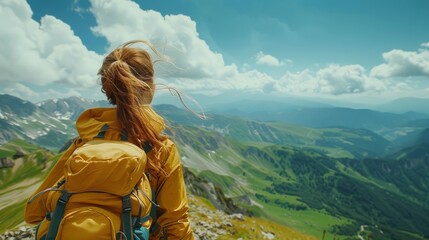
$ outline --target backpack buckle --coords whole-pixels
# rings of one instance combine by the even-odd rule
[[[125,195],[127,196],[123,196],[122,200],[123,204],[123,211],[131,211],[131,200],[130,195]]]
[[[68,191],[64,190],[63,191],[62,189],[61,194],[58,201],[59,203],[66,204],[68,201],[71,195]]]

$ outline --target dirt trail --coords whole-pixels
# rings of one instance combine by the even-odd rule
[[[29,179],[16,184],[9,187],[5,189],[0,191],[0,210],[12,205],[23,201],[28,199],[33,192],[38,188],[39,184],[37,183],[38,179],[34,178],[35,179]]]
[[[360,240],[365,240],[364,237],[363,238],[360,234],[364,231],[365,231],[365,228],[369,226],[365,225],[361,225],[360,228],[360,230],[357,235]]]
[[[19,158],[14,161],[14,165],[12,169],[12,174],[14,174],[19,167],[21,167],[24,162],[23,158]]]

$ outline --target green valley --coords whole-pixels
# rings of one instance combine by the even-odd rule
[[[429,160],[429,131],[424,128],[426,122],[413,129],[413,134],[407,136],[407,145],[403,147],[367,129],[338,127],[320,128],[306,127],[283,122],[264,122],[238,117],[207,113],[208,120],[200,120],[185,110],[169,105],[157,105],[156,110],[169,121],[167,133],[177,142],[185,169],[185,176],[188,189],[198,206],[205,203],[228,214],[240,213],[255,222],[264,221],[280,224],[302,235],[302,239],[312,236],[318,238],[324,236],[328,239],[359,239],[358,235],[378,239],[426,239],[429,235]],[[43,124],[25,125],[29,121],[15,120],[21,117],[27,119],[41,117],[40,123],[59,111],[50,102],[49,113],[41,108],[14,103],[31,109],[22,116],[20,112],[14,112],[11,103],[2,109],[3,118],[0,123],[6,126],[1,133],[3,144],[0,148],[0,216],[7,216],[7,221],[1,223],[0,232],[21,223],[25,199],[35,188],[59,156],[56,151],[75,135],[71,120],[63,119],[59,126],[50,125],[50,132],[40,133]],[[39,134],[36,138],[24,137],[28,127]],[[245,235],[229,233],[228,239]],[[76,111],[61,109],[66,113],[76,115]],[[243,232],[253,231],[247,227]]]

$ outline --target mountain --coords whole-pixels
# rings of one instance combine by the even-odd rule
[[[397,162],[393,156],[383,158],[373,153],[359,154],[371,148],[380,149],[390,148],[389,152],[397,151],[387,140],[368,130],[362,129],[327,128],[307,128],[283,123],[261,122],[233,117],[212,114],[207,121],[200,121],[188,113],[172,106],[162,105],[157,108],[159,113],[170,119],[183,156],[184,164],[201,176],[219,187],[240,206],[249,209],[254,213],[315,235],[327,229],[341,236],[349,236],[360,231],[361,226],[368,226],[367,233],[373,235],[375,239],[419,239],[428,234],[427,229],[429,209],[427,204],[428,190],[421,186],[428,186],[427,165],[418,165],[421,173],[414,176],[416,168],[409,168],[415,160],[408,160],[415,156],[426,156],[420,151],[406,151],[402,156],[403,162]],[[309,224],[299,220],[303,216],[316,220]],[[411,120],[415,126],[423,127],[425,122]],[[349,158],[340,158],[343,152],[351,153]],[[391,177],[384,177],[386,172],[392,171]],[[406,126],[409,119],[405,119],[402,126]],[[421,137],[414,140],[425,139],[423,135],[417,135]],[[419,189],[415,191],[406,190],[415,188]]]
[[[234,116],[219,114],[207,114],[208,120],[201,120],[185,110],[169,105],[157,105],[155,110],[169,121],[169,132],[179,147],[186,173],[186,179],[189,191],[204,197],[215,207],[228,213],[237,212],[259,218],[268,219],[310,235],[320,237],[323,232],[334,235],[338,239],[351,239],[358,234],[364,236],[372,235],[374,239],[423,239],[423,235],[428,235],[429,215],[428,193],[429,179],[427,175],[428,167],[427,127],[425,119],[407,120],[396,127],[419,129],[407,146],[397,144],[367,129],[338,127],[320,128],[311,128],[283,122],[265,122]],[[9,158],[1,161],[3,166],[10,166],[11,160],[17,151],[10,150],[5,153]],[[36,105],[35,109],[30,116],[39,111],[50,118],[61,121],[45,111]],[[55,156],[48,161],[39,161],[42,165],[55,163]],[[8,205],[7,214],[12,214],[14,207]],[[7,115],[16,114],[10,107]],[[29,145],[21,142],[17,143],[11,142],[15,145]],[[29,174],[21,174],[23,180]],[[9,118],[4,121],[9,124]]]
[[[47,100],[36,104],[38,107],[48,114],[58,119],[62,119],[71,120],[75,121],[81,112],[82,112],[86,109],[96,107],[107,107],[112,106],[107,101],[101,100],[95,101],[97,100],[91,100],[75,97],[71,97],[63,99],[57,99]]]
[[[384,159],[333,159],[320,152],[273,144],[262,144],[238,142],[225,139],[220,134],[189,127],[182,129],[176,129],[176,136],[179,141],[184,164],[201,176],[219,187],[240,206],[251,210],[254,214],[266,217],[309,233],[315,236],[326,229],[340,236],[352,235],[359,231],[361,225],[367,225],[374,229],[374,239],[421,239],[412,237],[413,233],[428,234],[427,229],[429,209],[427,202],[429,192],[427,188],[429,179],[425,173],[428,164],[419,165],[419,177],[412,177],[416,169],[409,169],[410,163],[394,164],[394,160]],[[384,172],[393,170],[391,177],[383,177]],[[384,235],[377,232],[375,225],[384,230]],[[415,192],[406,189],[417,187]],[[307,219],[313,219],[309,225]],[[410,159],[405,154],[403,159]],[[386,166],[391,163],[390,170]],[[393,182],[391,178],[397,178]]]
[[[379,112],[367,109],[357,109],[333,107],[325,108],[298,108],[273,112],[268,109],[264,110],[245,112],[237,112],[235,115],[246,117],[252,119],[263,121],[270,121],[285,122],[298,125],[317,128],[328,127],[362,128],[377,132],[384,128],[394,127],[410,121],[421,119],[426,119],[429,117],[424,114],[414,112],[410,112],[398,114],[394,113]]]
[[[63,99],[59,99],[47,100],[43,102],[35,104],[4,93],[0,98],[0,126],[2,130],[0,133],[0,144],[12,139],[17,138],[33,142],[51,149],[59,149],[68,140],[78,135],[74,127],[74,122],[83,110],[93,107],[107,107],[112,106],[106,101],[97,101],[84,99],[76,97],[71,97]]]
[[[281,101],[248,99],[246,100],[232,101],[224,104],[218,103],[212,103],[208,105],[208,109],[210,112],[223,113],[227,113],[232,115],[237,114],[241,115],[247,113],[254,117],[258,116],[258,113],[272,113],[289,111],[302,108],[327,108],[332,107],[332,105],[318,102],[301,99],[290,98],[286,98]]]
[[[247,141],[266,142],[280,144],[289,144],[306,148],[317,149],[328,152],[333,155],[352,157],[381,156],[387,153],[391,147],[389,142],[369,131],[361,129],[349,129],[339,128],[319,129],[307,128],[289,124],[261,122],[230,116],[225,116],[217,114],[208,114],[208,120],[200,120],[189,112],[170,105],[158,105],[154,108],[164,117],[177,125],[194,125],[212,131],[219,132],[225,136],[240,141]],[[24,139],[52,149],[59,149],[64,142],[76,136],[74,125],[74,120],[86,107],[103,106],[108,106],[107,101],[90,101],[74,97],[63,99],[49,100],[36,105],[9,95],[0,95],[0,113],[2,117],[0,124],[2,128],[0,135],[0,143],[15,138]]]
[[[200,94],[193,94],[191,99],[195,99],[206,111],[213,112],[222,113],[225,111],[229,111],[237,109],[245,111],[248,109],[255,111],[263,110],[267,108],[278,111],[292,108],[313,107],[331,107],[335,105],[318,99],[312,99],[282,94],[282,95],[275,96],[272,94],[268,94],[261,92],[247,92],[245,96],[239,98],[242,100],[237,100],[237,96],[236,91],[230,91],[226,90],[219,94],[212,95]],[[181,106],[180,100],[179,102],[176,96],[162,93],[157,97],[155,97],[154,102],[155,105],[165,104],[177,106]],[[193,102],[189,97],[184,94],[181,95],[187,104]]]
[[[424,145],[429,146],[429,128],[426,129],[420,133],[420,134],[417,140],[416,144],[420,144]]]
[[[423,114],[429,115],[429,99],[425,98],[400,98],[377,107],[376,109],[382,111],[399,113],[414,112],[425,113]]]
[[[7,114],[13,112],[18,117],[26,117],[30,116],[35,112],[37,108],[35,105],[28,101],[22,100],[16,97],[10,95],[4,94],[0,94],[0,119],[7,119]]]
[[[0,144],[4,143],[12,139],[17,138],[34,142],[49,148],[59,148],[63,143],[69,139],[71,135],[75,135],[75,131],[73,127],[73,122],[69,120],[61,118],[55,118],[36,105],[31,103],[9,95],[0,95],[0,125],[1,129],[0,134]]]
[[[219,111],[219,115],[236,116],[258,121],[287,123],[310,128],[334,128],[365,129],[375,133],[386,139],[396,146],[407,145],[412,145],[415,138],[419,135],[422,130],[429,127],[429,118],[427,114],[415,112],[393,113],[376,111],[368,109],[358,109],[334,107],[293,107],[280,110],[274,106],[272,107],[268,104],[266,108],[243,108],[231,111],[227,110],[223,111]]]
[[[207,114],[207,120],[201,120],[197,118],[192,114],[182,109],[169,105],[159,105],[154,108],[174,125],[187,126],[197,126],[208,131],[215,131],[226,137],[239,141],[251,142],[270,143],[285,145],[290,145],[305,149],[311,149],[324,152],[330,156],[341,157],[353,157],[360,158],[370,156],[382,156],[390,151],[392,146],[390,142],[382,137],[368,130],[336,127],[328,128],[312,128],[304,127],[292,124],[277,122],[266,122],[256,121],[238,117],[215,114]]]

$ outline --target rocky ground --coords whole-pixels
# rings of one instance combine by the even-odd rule
[[[35,231],[34,227],[24,226],[22,226],[17,229],[12,231],[7,231],[4,233],[0,235],[0,240],[19,240],[17,239],[24,240],[29,240],[34,239]]]
[[[240,213],[230,214],[226,214],[225,212],[212,208],[208,205],[206,205],[199,200],[190,195],[189,200],[191,220],[191,224],[194,231],[194,235],[196,239],[206,240],[211,239],[276,239],[275,233],[267,230],[261,225],[257,225],[255,221],[252,220]]]

